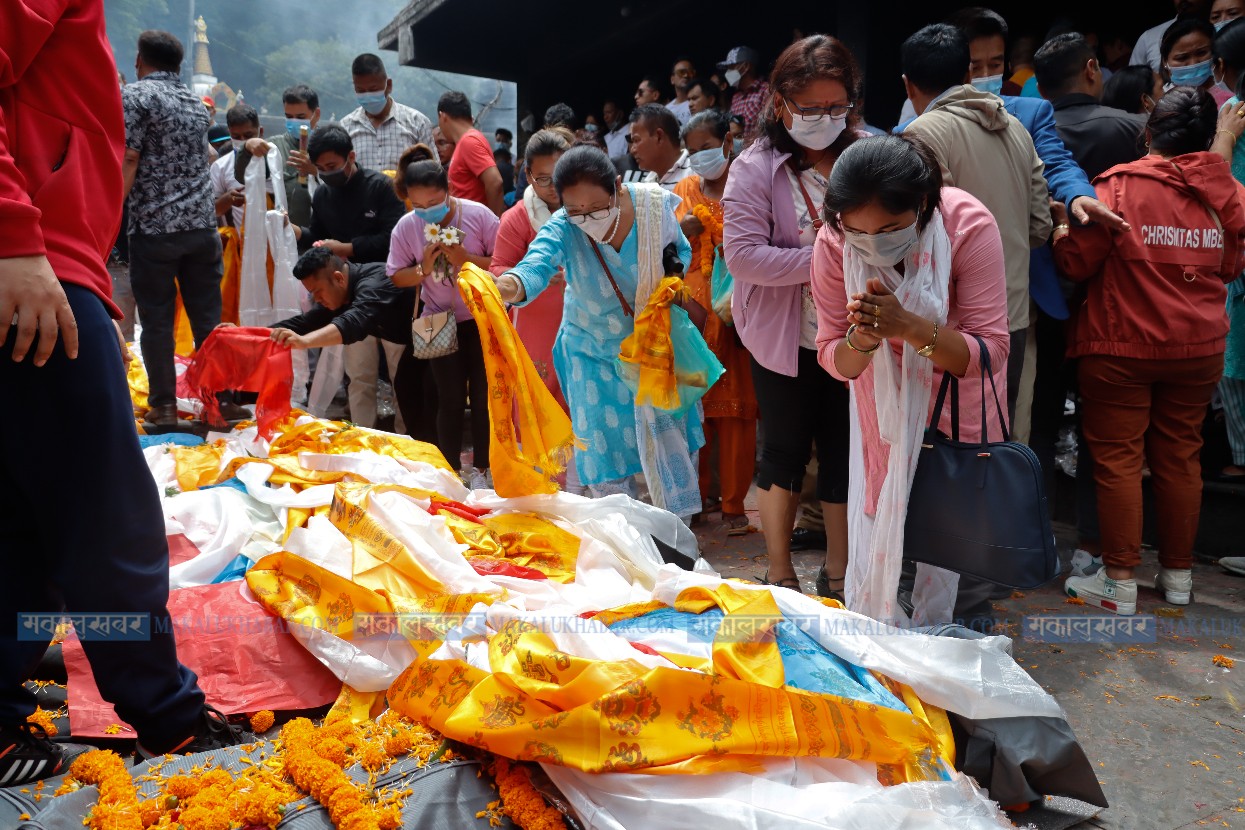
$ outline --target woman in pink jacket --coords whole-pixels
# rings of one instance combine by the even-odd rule
[[[761,521],[768,554],[767,583],[801,590],[791,560],[791,535],[807,466],[815,443],[818,460],[816,494],[824,509],[827,543],[826,561],[816,581],[819,595],[841,598],[847,557],[847,391],[818,367],[816,353],[817,314],[810,289],[813,244],[821,224],[820,207],[830,171],[839,155],[859,136],[856,104],[862,96],[862,76],[850,51],[834,37],[815,35],[793,43],[779,56],[770,80],[771,96],[757,123],[762,135],[734,161],[723,199],[724,221],[723,244],[728,267],[735,280],[732,308],[736,332],[752,356],[752,375],[764,437],[756,477]]]
[[[812,283],[818,314],[818,361],[829,374],[851,385],[852,475],[849,504],[851,554],[847,574],[847,598],[850,609],[890,622],[904,620],[896,601],[903,551],[907,502],[923,435],[944,371],[969,381],[959,384],[961,441],[979,441],[983,427],[997,440],[1003,436],[995,405],[986,406],[988,424],[981,424],[981,340],[988,350],[999,395],[1004,401],[1009,340],[1002,245],[997,225],[988,210],[970,193],[941,185],[940,164],[919,138],[887,136],[860,140],[841,155],[829,180],[825,203],[826,226],[819,233],[814,252]],[[913,599],[921,622],[937,622],[951,611],[956,592],[943,592],[941,607],[933,608],[920,569]],[[942,430],[950,434],[950,408],[943,409]]]

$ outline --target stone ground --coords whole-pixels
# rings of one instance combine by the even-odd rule
[[[1085,822],[1032,813],[1015,817],[1020,826],[1098,828],[1106,830],[1173,830],[1202,827],[1245,828],[1245,578],[1230,576],[1209,561],[1195,565],[1193,603],[1181,609],[1168,607],[1152,587],[1157,564],[1151,552],[1138,572],[1140,589],[1138,613],[1157,615],[1158,641],[1146,644],[1047,644],[1023,639],[1021,624],[1027,614],[1103,614],[1102,609],[1066,604],[1061,580],[996,603],[996,632],[1013,636],[1015,657],[1041,685],[1057,698],[1097,772],[1111,807]],[[765,570],[765,548],[761,533],[729,538],[717,514],[696,528],[705,558],[724,576],[759,580]],[[805,590],[811,594],[821,557],[813,552],[793,554]],[[1070,549],[1071,527],[1056,525],[1061,549]],[[1232,671],[1215,665],[1211,658],[1222,654],[1239,662]],[[754,526],[760,523],[755,510],[749,511]]]

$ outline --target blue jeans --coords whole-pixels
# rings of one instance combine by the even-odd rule
[[[0,582],[0,724],[18,724],[36,709],[35,698],[22,685],[48,648],[47,639],[19,639],[19,613],[150,614],[151,639],[127,642],[82,641],[101,696],[135,729],[143,746],[158,753],[191,734],[205,702],[194,674],[178,662],[167,610],[169,558],[160,499],[138,443],[126,378],[115,328],[101,300],[85,288],[63,285],[79,327],[79,356],[70,361],[59,343],[45,366],[35,368],[29,356],[19,364],[12,361],[12,333],[0,351],[0,389],[10,405],[0,408],[0,556],[5,576]],[[38,406],[37,429],[26,409]]]

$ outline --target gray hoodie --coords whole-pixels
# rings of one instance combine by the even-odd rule
[[[1008,113],[1001,98],[968,85],[950,88],[904,129],[905,134],[917,135],[930,145],[940,162],[945,185],[954,185],[977,197],[995,217],[1002,240],[1007,281],[1009,330],[1014,332],[1029,327],[1029,250],[1045,243],[1052,231],[1044,171],[1026,127]]]

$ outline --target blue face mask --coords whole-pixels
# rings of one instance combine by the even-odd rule
[[[304,119],[286,118],[285,124],[287,135],[292,139],[296,141],[300,138],[300,126],[307,126],[310,132],[310,119]]]
[[[722,148],[712,148],[693,153],[689,157],[689,163],[692,170],[706,180],[715,181],[721,177],[726,170],[729,160],[723,153]]]
[[[733,154],[737,155],[743,151],[744,147],[744,142],[742,138],[733,138]]]
[[[1229,23],[1236,18],[1222,20],[1213,24],[1216,31],[1217,32],[1221,30]]]
[[[388,98],[387,93],[383,92],[365,93],[357,94],[356,98],[360,106],[370,115],[379,115],[385,108]]]
[[[1211,78],[1213,73],[1212,60],[1209,59],[1192,65],[1177,67],[1168,67],[1172,85],[1183,86],[1198,87]]]
[[[413,208],[412,211],[416,216],[428,224],[438,224],[446,217],[449,212],[450,207],[448,197],[446,201],[439,205],[427,208]]]
[[[1003,75],[999,74],[977,78],[973,78],[971,82],[976,89],[996,95],[1000,95],[1002,90],[1003,82]]]

